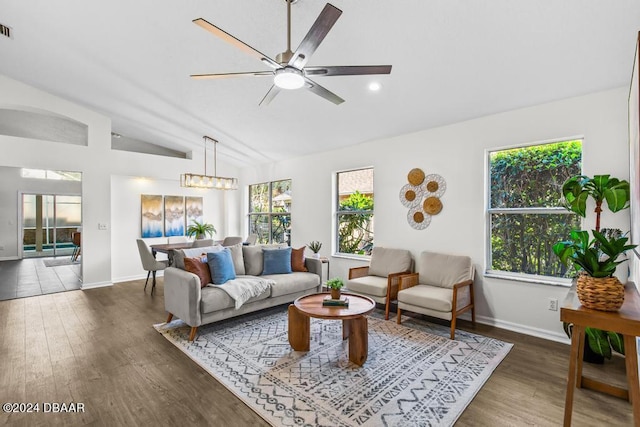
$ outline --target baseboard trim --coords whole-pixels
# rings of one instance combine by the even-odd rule
[[[143,280],[147,278],[147,273],[143,273],[142,275],[135,275],[116,278],[112,278],[113,283],[119,283],[136,280]],[[157,279],[159,277],[163,277],[163,271],[158,271],[156,275]],[[150,282],[152,279],[150,276],[149,278]]]
[[[9,256],[5,257],[0,257],[0,261],[7,261],[13,260],[17,260],[21,259],[17,256]]]
[[[84,290],[98,288],[104,287],[113,286],[113,283],[110,281],[106,282],[96,282],[92,283],[84,284],[81,286],[81,290]]]
[[[563,334],[519,324],[500,320],[484,316],[480,316],[476,315],[476,322],[515,332],[540,338],[565,344],[570,344],[569,339]]]

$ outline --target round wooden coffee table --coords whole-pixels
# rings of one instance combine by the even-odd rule
[[[367,297],[353,294],[343,293],[349,300],[349,307],[333,306],[322,306],[322,300],[330,294],[326,293],[320,293],[299,297],[288,307],[288,336],[291,347],[297,351],[310,351],[310,317],[333,320],[343,320],[343,339],[349,338],[349,360],[361,367],[367,359],[368,351],[368,325],[366,315],[373,311],[375,307],[375,301]]]

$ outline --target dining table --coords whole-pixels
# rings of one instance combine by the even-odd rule
[[[173,250],[187,249],[192,247],[193,243],[194,242],[188,241],[186,242],[172,243],[156,244],[150,245],[151,250],[154,257],[155,258],[158,252],[167,254],[168,259],[169,261],[169,265],[173,265]]]

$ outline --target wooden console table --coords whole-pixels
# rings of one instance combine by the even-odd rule
[[[625,288],[625,297],[624,304],[618,312],[608,312],[593,310],[582,307],[576,294],[575,283],[570,290],[564,302],[560,315],[561,321],[573,323],[573,329],[564,416],[564,426],[571,426],[573,398],[575,388],[585,388],[605,393],[628,400],[632,403],[634,422],[635,426],[640,426],[640,395],[636,341],[636,337],[640,335],[640,297],[634,283],[628,282]],[[582,376],[582,358],[585,342],[585,327],[592,327],[620,333],[624,336],[625,356],[625,361],[628,389],[625,389]]]

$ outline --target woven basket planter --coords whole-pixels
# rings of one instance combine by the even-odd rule
[[[586,308],[603,311],[618,311],[622,305],[624,300],[624,286],[616,277],[598,278],[594,278],[585,274],[578,275],[577,284],[577,295],[582,305]]]

